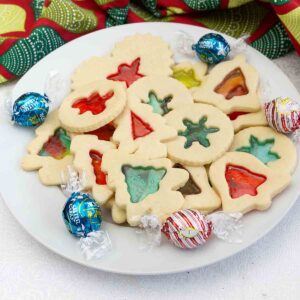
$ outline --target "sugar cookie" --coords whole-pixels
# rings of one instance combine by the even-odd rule
[[[247,153],[239,152],[228,152],[212,164],[209,170],[209,177],[213,186],[221,197],[223,211],[228,212],[237,212],[246,213],[255,209],[260,210],[264,210],[270,207],[272,198],[283,190],[290,183],[291,179],[290,175],[280,170],[275,170],[268,167],[255,157]]]
[[[167,143],[168,155],[174,162],[178,162],[184,165],[197,166],[208,164],[215,160],[228,150],[233,139],[233,127],[228,117],[218,109],[210,105],[204,104],[192,104],[174,110],[165,116],[168,125],[176,129],[177,133],[177,138]]]

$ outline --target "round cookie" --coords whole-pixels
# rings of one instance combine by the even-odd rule
[[[250,127],[240,131],[234,137],[233,143],[231,147],[231,151],[247,152],[253,155],[269,167],[282,172],[287,172],[292,173],[296,165],[297,161],[297,154],[296,149],[292,141],[288,137],[283,134],[279,133],[271,128],[267,127]]]
[[[81,133],[95,130],[109,123],[119,115],[123,110],[126,104],[126,91],[124,85],[118,82],[114,82],[109,80],[103,80],[99,81],[96,81],[82,87],[74,91],[65,98],[59,109],[59,119],[65,128],[72,132]]]
[[[151,106],[154,113],[157,113],[163,116],[178,107],[193,103],[192,96],[188,90],[183,84],[172,78],[160,76],[148,76],[141,79],[137,81],[127,90],[128,96],[128,100],[132,103],[145,103]]]
[[[199,166],[211,163],[213,161],[219,157],[228,150],[233,139],[233,127],[228,117],[218,109],[210,105],[204,104],[192,104],[174,110],[165,116],[168,125],[177,130],[177,137],[173,140],[167,142],[168,156],[175,162],[190,166]]]
[[[221,198],[222,204],[222,208],[224,212],[237,212],[246,213],[255,209],[260,210],[264,210],[270,207],[271,203],[271,199],[288,186],[291,180],[291,176],[286,172],[269,168],[254,156],[243,152],[227,152],[220,158],[212,163],[209,170],[209,177],[213,187],[217,192]]]
[[[211,104],[217,107],[227,114],[238,111],[239,112],[255,112],[259,110],[261,106],[257,91],[258,87],[259,77],[257,72],[254,67],[246,63],[245,56],[239,55],[232,60],[220,63],[211,70],[203,84],[193,90],[193,97],[196,102]]]

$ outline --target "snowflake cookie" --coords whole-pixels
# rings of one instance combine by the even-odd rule
[[[188,61],[186,61],[177,64],[172,67],[173,72],[172,77],[180,82],[185,85],[188,89],[192,89],[200,86],[204,80],[204,78],[208,68],[206,64],[200,61],[196,63],[192,63]]]
[[[204,104],[193,104],[175,109],[167,115],[165,117],[168,125],[176,129],[177,136],[174,140],[167,142],[168,156],[175,162],[190,166],[199,166],[211,163],[213,161],[227,151],[230,146],[233,139],[233,127],[228,117],[220,110],[210,105]]]
[[[182,208],[192,209],[196,209],[204,213],[208,213],[213,211],[217,209],[221,206],[221,200],[217,194],[210,185],[205,167],[200,166],[198,167],[194,167],[184,166],[178,163],[177,163],[172,167],[186,170],[189,174],[189,178],[185,185],[178,190],[182,193],[185,198],[185,202]]]
[[[112,51],[112,56],[94,57],[80,64],[73,74],[72,77],[72,89],[76,89],[79,87],[94,81],[104,79],[123,82],[128,87],[137,80],[145,76],[154,75],[168,76],[172,74],[171,66],[173,65],[172,53],[167,43],[163,41],[160,37],[147,34],[137,34],[128,37],[116,44]]]
[[[291,178],[289,174],[280,170],[275,170],[268,167],[254,156],[243,152],[227,152],[226,154],[211,164],[209,171],[209,178],[215,190],[217,191],[221,198],[223,211],[228,212],[237,212],[246,213],[255,209],[260,210],[264,210],[270,207],[271,203],[271,199],[289,185]]]
[[[73,158],[70,152],[71,137],[67,131],[62,126],[58,118],[58,110],[50,112],[45,122],[35,130],[36,138],[32,141],[28,147],[28,154],[23,159],[21,165],[24,170],[29,171],[39,170],[39,176],[42,183],[46,185],[59,185],[65,182],[63,174],[67,172],[67,166],[72,165]]]
[[[126,210],[127,222],[132,226],[137,226],[142,216],[146,214],[153,214],[157,216],[163,221],[172,213],[180,209],[184,204],[184,196],[177,190],[187,182],[188,178],[188,172],[182,169],[177,169],[172,167],[172,163],[169,159],[163,158],[150,160],[135,154],[128,154],[119,150],[113,150],[104,154],[103,159],[102,168],[107,174],[107,183],[111,188],[115,190],[115,204],[121,209]]]
[[[118,126],[115,131],[112,140],[119,145],[120,149],[129,153],[133,153],[146,142],[148,143],[149,147],[148,151],[155,151],[156,143],[152,145],[150,141],[156,140],[158,142],[166,142],[176,137],[176,130],[166,125],[166,120],[159,114],[153,112],[151,105],[133,102],[129,100],[126,109],[118,119],[117,122]]]
[[[107,80],[102,80],[100,81],[96,81],[80,88],[72,92],[62,103],[59,109],[59,118],[65,128],[72,132],[76,132],[80,133],[95,130],[109,123],[119,115],[123,110],[126,104],[126,91],[123,84]]]
[[[260,108],[260,100],[257,92],[259,80],[258,74],[254,67],[246,63],[245,57],[242,55],[238,55],[233,60],[220,63],[212,69],[212,70],[208,75],[204,83],[200,87],[193,89],[193,96],[195,101],[214,105],[227,114],[234,112],[257,112]]]
[[[144,103],[149,105],[152,107],[152,111],[163,116],[178,107],[194,103],[191,95],[187,88],[182,84],[176,80],[172,78],[160,76],[149,76],[141,79],[137,81],[127,90],[128,98],[131,103]]]
[[[108,199],[112,197],[113,191],[109,189],[106,183],[106,174],[102,170],[101,166],[102,162],[102,157],[104,153],[110,150],[115,149],[115,145],[111,142],[100,140],[94,135],[79,135],[74,137],[71,144],[71,151],[74,155],[74,159],[73,163],[74,167],[79,173],[79,174],[83,174],[84,182],[83,190],[92,190],[92,193],[95,200],[101,204],[105,203]]]
[[[269,167],[282,172],[287,172],[292,173],[296,165],[297,161],[297,154],[296,149],[292,141],[286,136],[268,127],[250,127],[240,131],[240,132],[235,135],[231,148],[231,151],[247,152],[253,155]]]

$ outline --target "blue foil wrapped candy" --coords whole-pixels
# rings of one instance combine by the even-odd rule
[[[70,233],[77,237],[86,237],[89,233],[99,231],[102,223],[101,211],[100,207],[93,198],[90,197],[89,194],[81,192],[74,192],[68,199],[64,207],[62,214],[65,224]]]
[[[216,64],[225,59],[230,51],[230,46],[226,40],[219,34],[211,33],[210,33],[201,37],[197,43],[192,45],[192,50],[194,50],[201,61],[202,61],[208,64]]]
[[[31,93],[26,93],[21,96],[14,102],[12,110],[12,121],[20,126],[27,127],[32,127],[40,124],[44,122],[48,113],[49,109],[49,100],[47,96],[34,92],[29,92]]]

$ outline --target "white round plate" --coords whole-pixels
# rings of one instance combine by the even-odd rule
[[[180,250],[164,240],[162,246],[149,251],[139,250],[139,244],[134,228],[118,226],[105,221],[103,228],[108,231],[114,248],[108,255],[97,261],[86,261],[79,249],[77,239],[68,233],[62,220],[61,213],[65,198],[58,187],[46,187],[40,183],[36,172],[24,172],[20,167],[21,158],[25,155],[27,144],[34,138],[34,131],[30,129],[24,129],[8,124],[2,110],[0,120],[0,191],[9,209],[25,230],[46,247],[58,254],[73,261],[99,270],[127,274],[162,274],[186,271],[205,266],[224,259],[248,247],[270,231],[284,216],[297,199],[299,193],[300,167],[297,167],[293,176],[293,182],[284,192],[274,199],[272,207],[268,211],[250,213],[243,218],[244,228],[243,244],[229,244],[213,238],[202,247],[193,251]],[[43,92],[45,78],[50,71],[57,70],[68,77],[77,65],[82,61],[94,55],[103,55],[110,51],[116,42],[127,36],[138,32],[159,35],[173,45],[177,30],[184,30],[193,36],[195,40],[204,34],[210,32],[207,29],[179,24],[165,23],[142,23],[115,27],[92,33],[71,42],[51,53],[33,67],[18,83],[14,91],[14,98],[26,92],[32,91]],[[271,93],[270,98],[283,95],[298,99],[298,94],[295,88],[282,71],[268,59],[249,46],[246,53],[249,62],[256,67],[263,79],[268,79],[271,86]],[[230,43],[235,40],[227,36]]]

